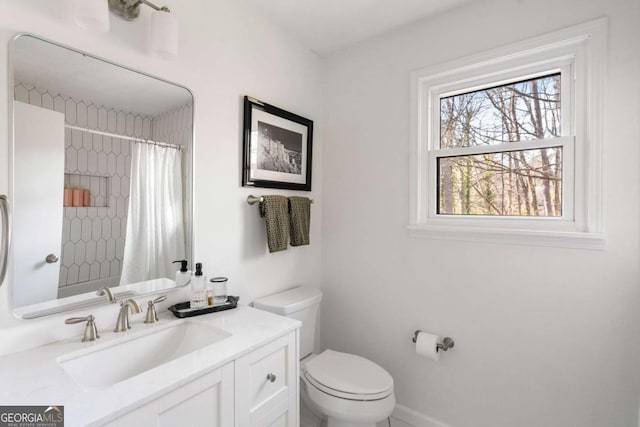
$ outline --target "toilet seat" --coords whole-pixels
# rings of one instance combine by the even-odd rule
[[[361,401],[373,401],[383,399],[393,393],[393,380],[389,373],[372,361],[356,355],[330,350],[326,350],[305,364],[304,377],[310,385],[327,394],[342,399]]]

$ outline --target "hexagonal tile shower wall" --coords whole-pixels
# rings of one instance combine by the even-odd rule
[[[78,186],[91,190],[91,207],[64,207],[59,288],[75,285],[87,286],[93,281],[91,289],[103,286],[115,286],[119,285],[124,247],[128,209],[131,162],[130,147],[132,141],[75,129],[65,129],[65,185]],[[61,94],[54,94],[20,81],[14,88],[14,98],[19,101],[64,113],[66,124],[125,136],[159,140],[189,147],[191,135],[191,105],[184,106],[155,117],[115,110],[107,106],[97,105],[86,100],[77,100]],[[76,287],[59,290],[68,296],[77,292],[66,292]],[[188,174],[187,168],[183,168],[183,174]]]

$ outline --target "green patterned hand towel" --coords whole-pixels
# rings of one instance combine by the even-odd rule
[[[291,245],[294,246],[309,245],[310,213],[310,205],[311,201],[310,198],[293,196],[294,197],[289,197],[289,208]]]
[[[273,253],[279,251],[286,250],[288,244],[289,222],[287,198],[283,196],[278,196],[272,195],[270,196],[263,196],[264,201],[260,203],[259,208],[261,217],[265,218],[267,237],[269,252]]]

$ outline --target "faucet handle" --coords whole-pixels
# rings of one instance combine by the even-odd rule
[[[155,299],[153,301],[154,304],[165,301],[167,298],[167,296],[165,295],[158,297]]]
[[[93,321],[95,318],[91,315],[90,315],[86,317],[77,317],[69,318],[65,320],[65,324],[75,324],[77,323]]]
[[[95,318],[93,315],[89,315],[85,317],[77,317],[69,318],[65,320],[65,324],[74,324],[78,323],[87,322],[82,340],[81,342],[94,341],[100,338],[97,329],[95,322]]]
[[[157,314],[155,307],[155,304],[166,300],[168,298],[165,296],[160,296],[152,301],[148,301],[148,304],[146,316],[144,323],[148,324],[157,322],[159,320]]]

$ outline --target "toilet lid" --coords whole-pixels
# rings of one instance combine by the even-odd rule
[[[331,350],[326,350],[306,364],[305,377],[316,387],[334,396],[359,400],[370,400],[381,399],[389,395],[393,389],[393,380],[390,374],[377,364],[363,357]]]

